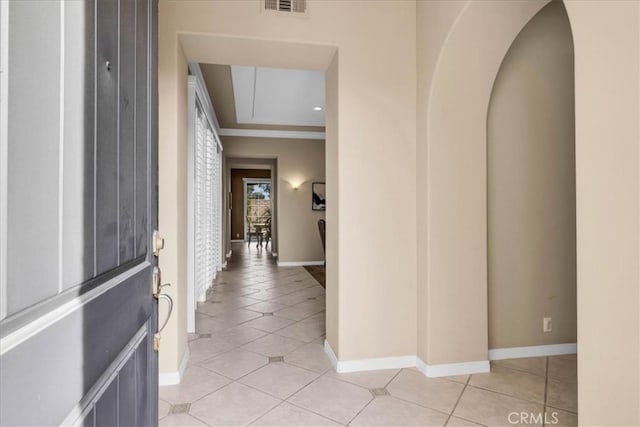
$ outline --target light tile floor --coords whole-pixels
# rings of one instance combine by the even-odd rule
[[[190,358],[182,384],[160,388],[160,426],[332,426],[339,425],[362,426],[509,426],[519,419],[521,425],[577,426],[576,355],[493,361],[491,373],[441,378],[427,378],[414,368],[339,374],[333,370],[323,348],[325,325],[325,291],[303,268],[277,268],[269,251],[244,244],[235,244],[227,270],[220,273],[205,302],[198,307],[196,333],[189,337]]]

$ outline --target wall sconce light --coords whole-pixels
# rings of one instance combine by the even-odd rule
[[[299,178],[295,178],[288,181],[293,191],[298,191],[302,185],[306,182],[303,178],[297,177]]]

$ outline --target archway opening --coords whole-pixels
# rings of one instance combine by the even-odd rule
[[[577,414],[576,342],[577,338],[576,292],[576,207],[574,53],[571,28],[565,7],[561,2],[550,2],[533,17],[514,40],[502,63],[495,80],[487,114],[487,263],[489,359],[494,360],[529,357],[506,363],[510,367],[516,366],[547,377],[545,394],[548,404]]]

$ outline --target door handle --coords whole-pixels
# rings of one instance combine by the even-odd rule
[[[161,279],[161,272],[158,266],[153,268],[152,277],[152,294],[154,298],[158,299],[162,293],[162,288],[166,287],[171,285],[169,284],[171,283],[161,284],[162,280]]]
[[[171,316],[173,308],[173,301],[170,295],[164,294],[160,294],[158,297],[158,301],[162,300],[163,298],[168,304],[168,310],[167,315],[164,321],[157,331],[158,334],[160,334],[167,324]]]
[[[161,272],[159,268],[155,266],[152,272],[152,295],[160,304],[160,300],[165,300],[168,305],[168,311],[166,317],[162,323],[158,322],[159,327],[154,335],[154,351],[159,351],[159,347],[162,330],[165,328],[172,314],[174,304],[170,295],[162,293],[162,288],[171,285],[168,283],[162,285]]]

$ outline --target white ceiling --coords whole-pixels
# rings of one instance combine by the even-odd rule
[[[324,126],[325,122],[324,106],[325,100],[325,86],[324,71],[313,71],[240,66],[231,66],[237,122],[247,124],[304,126]],[[314,111],[314,107],[323,107],[323,111]]]

